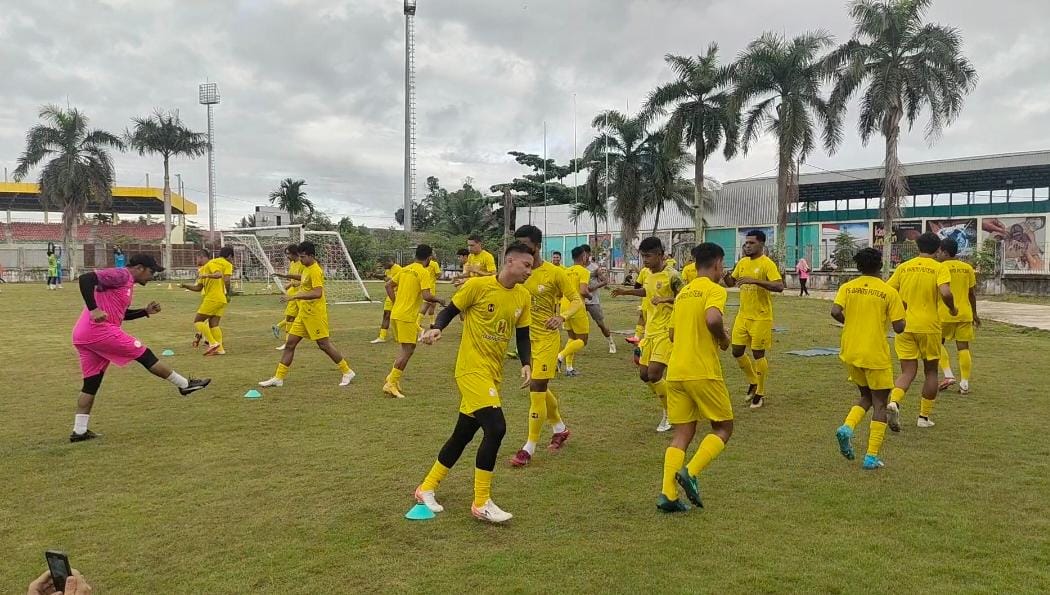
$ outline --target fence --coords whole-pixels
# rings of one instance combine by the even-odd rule
[[[46,244],[24,246],[0,245],[0,279],[9,283],[25,282],[29,283],[46,281],[48,267],[48,257]],[[85,272],[114,266],[113,244],[86,244],[75,250],[75,267],[78,272]],[[197,267],[195,260],[199,248],[190,245],[172,246],[172,266],[162,275],[168,279],[191,279],[196,277]],[[163,246],[154,244],[124,245],[120,246],[127,258],[136,253],[143,253],[151,255],[160,263],[163,259]],[[71,274],[71,264],[65,255],[61,258],[62,276],[68,279]]]

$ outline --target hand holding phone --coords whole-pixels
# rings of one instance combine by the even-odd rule
[[[68,559],[67,555],[63,552],[52,550],[45,551],[45,557],[51,578],[51,581],[56,591],[63,592],[65,589],[66,580],[73,574]]]

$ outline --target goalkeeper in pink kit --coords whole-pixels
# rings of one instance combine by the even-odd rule
[[[73,330],[72,342],[78,353],[83,374],[83,386],[78,400],[73,432],[70,436],[70,442],[79,442],[100,437],[88,428],[90,412],[104,374],[110,363],[123,367],[133,361],[138,361],[154,375],[170,382],[185,396],[204,388],[210,383],[210,379],[187,379],[159,361],[155,354],[137,339],[127,334],[121,327],[123,321],[146,317],[160,312],[160,305],[154,301],[142,309],[131,309],[134,284],[146,285],[155,274],[164,271],[151,255],[138,254],[131,257],[126,267],[103,269],[81,275],[78,280],[85,307]]]

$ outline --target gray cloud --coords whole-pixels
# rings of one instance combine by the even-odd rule
[[[0,71],[6,73],[0,103],[0,165],[12,168],[40,104],[68,102],[84,110],[98,127],[118,131],[155,108],[179,109],[186,123],[204,129],[204,109],[196,103],[198,82],[217,80],[224,99],[216,109],[219,220],[228,225],[250,211],[286,176],[306,178],[311,197],[335,215],[376,226],[390,225],[402,193],[403,21],[398,0],[273,0],[213,1],[135,0],[23,2],[0,0]],[[523,173],[506,151],[542,151],[542,122],[548,122],[548,155],[563,161],[573,156],[573,97],[575,93],[579,149],[593,137],[589,122],[600,109],[637,109],[652,86],[671,77],[663,63],[664,53],[697,53],[716,40],[728,61],[764,29],[790,34],[820,27],[845,41],[851,27],[842,1],[805,0],[789,3],[754,0],[647,1],[607,0],[421,0],[417,20],[418,61],[419,188],[430,174],[451,185],[470,175],[483,188]],[[1050,5],[1032,0],[1012,0],[1008,6],[974,0],[939,0],[930,19],[959,27],[982,80],[959,121],[931,148],[923,139],[920,125],[903,139],[901,155],[909,161],[1044,148],[1050,129],[1050,82],[1044,72],[1050,57]],[[754,175],[774,167],[771,142],[760,142],[745,159],[710,161],[710,174],[724,180]],[[882,149],[877,140],[864,148],[852,133],[834,157],[816,153],[809,161],[828,170],[880,163]],[[159,183],[161,168],[157,160],[128,154],[118,156],[119,180],[123,184]],[[205,160],[175,162],[195,202],[206,203]]]

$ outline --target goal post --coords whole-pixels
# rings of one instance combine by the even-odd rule
[[[239,228],[220,232],[222,245],[234,247],[235,270],[233,282],[236,289],[245,294],[277,294],[285,291],[288,283],[275,275],[287,270],[288,262],[285,252],[288,245],[309,241],[314,243],[317,250],[316,259],[325,274],[325,288],[326,298],[330,304],[367,303],[372,300],[342,239],[338,232],[306,230],[302,225]]]

